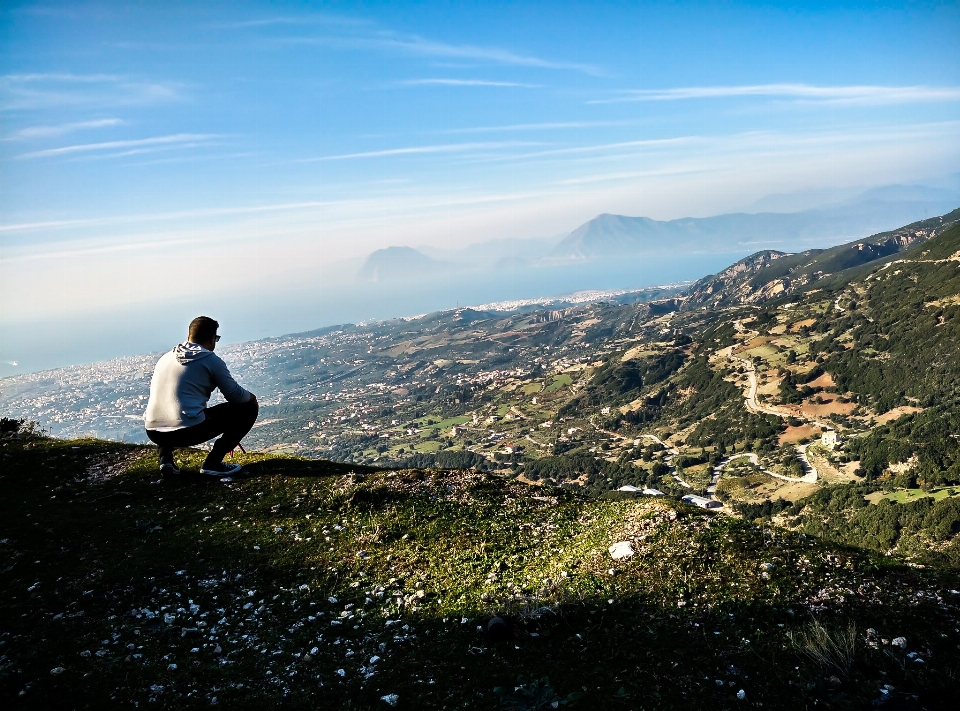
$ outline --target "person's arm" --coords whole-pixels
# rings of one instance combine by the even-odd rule
[[[214,383],[228,402],[239,403],[245,403],[252,400],[256,402],[255,396],[237,383],[230,373],[224,361],[216,355],[210,354],[214,357],[209,357],[205,360],[211,361],[211,372]]]

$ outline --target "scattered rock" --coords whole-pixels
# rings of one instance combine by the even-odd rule
[[[487,632],[491,640],[496,641],[504,640],[508,638],[510,632],[509,627],[505,621],[500,617],[494,617],[487,623]]]
[[[59,666],[54,668],[50,671],[51,675],[55,676],[59,676],[61,674],[65,671],[65,667],[59,667]]]
[[[621,541],[610,546],[608,550],[612,558],[616,560],[626,559],[631,557],[636,553],[631,543],[627,541]]]
[[[893,646],[898,647],[902,649],[905,649],[907,645],[907,641],[906,638],[901,636],[902,637],[897,637],[891,640],[890,644]]]
[[[381,700],[385,702],[391,706],[396,706],[400,697],[396,694],[388,694],[381,697]]]

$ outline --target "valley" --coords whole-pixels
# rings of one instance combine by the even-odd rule
[[[780,708],[897,703],[900,708],[945,708],[954,693],[960,559],[960,211],[905,229],[917,237],[864,262],[862,240],[821,253],[748,260],[690,286],[453,310],[393,321],[330,328],[223,348],[233,372],[261,397],[261,418],[235,457],[247,474],[206,485],[190,477],[204,454],[196,449],[179,451],[184,480],[157,479],[155,449],[140,442],[139,418],[156,354],[4,379],[3,481],[7,487],[1,544],[12,562],[0,575],[12,615],[0,634],[0,689],[20,702],[55,707],[65,686],[85,689],[77,698],[258,707],[266,698],[304,709],[321,699],[330,705],[507,708],[579,702],[590,708],[635,708],[638,700],[663,708],[742,708],[744,702]]]
[[[958,240],[955,213],[827,250],[745,260],[682,291],[672,286],[551,304],[533,302],[458,309],[415,318],[341,327],[229,347],[224,354],[238,378],[261,396],[261,418],[245,442],[249,449],[378,467],[474,468],[538,485],[574,489],[596,496],[638,496],[643,489],[676,498],[694,494],[734,515],[764,514],[801,530],[820,526],[806,499],[853,486],[872,507],[895,499],[872,492],[924,490],[932,496],[902,501],[936,502],[938,510],[960,502],[956,464],[932,470],[922,442],[895,434],[931,417],[957,417],[956,305]],[[155,355],[4,380],[5,411],[30,417],[57,436],[96,436],[145,441],[138,421]],[[910,554],[923,556],[942,547],[942,540],[911,543]],[[935,461],[955,462],[956,438],[948,439]],[[845,530],[855,512],[847,511],[831,524]],[[925,358],[940,374],[914,366]]]

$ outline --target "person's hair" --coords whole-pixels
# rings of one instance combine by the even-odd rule
[[[202,316],[198,316],[191,321],[188,334],[188,341],[195,343],[200,343],[208,341],[215,336],[220,323],[210,317]]]

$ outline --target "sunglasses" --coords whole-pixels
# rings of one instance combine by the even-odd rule
[[[219,342],[221,338],[221,336],[219,335],[215,335],[214,340],[215,338],[215,342]]]

